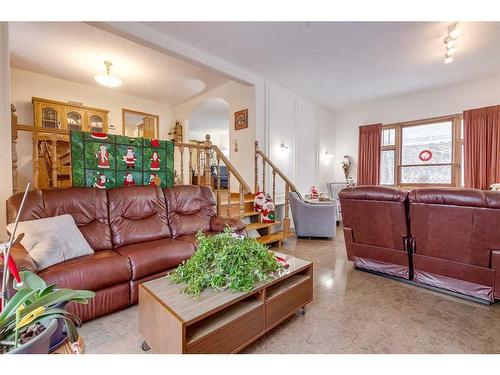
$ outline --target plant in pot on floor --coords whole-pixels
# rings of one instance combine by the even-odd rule
[[[72,302],[87,304],[89,299],[95,296],[95,292],[84,290],[75,290],[63,288],[57,288],[55,284],[47,285],[43,279],[31,272],[25,271],[20,273],[21,283],[14,281],[14,287],[17,291],[5,305],[0,314],[0,353],[25,354],[31,353],[42,354],[47,354],[51,337],[58,330],[58,326],[63,322],[70,342],[76,342],[78,338],[77,326],[80,326],[81,322],[79,318],[64,309],[65,303]]]
[[[256,282],[266,281],[277,276],[277,272],[283,270],[286,266],[281,258],[277,258],[273,252],[253,238],[235,235],[229,227],[224,232],[213,236],[207,236],[200,231],[196,236],[198,243],[197,251],[190,259],[184,262],[170,274],[171,279],[177,283],[183,282],[188,284],[184,292],[197,296],[206,288],[210,287],[216,290],[228,289],[241,292],[248,292],[252,290]]]

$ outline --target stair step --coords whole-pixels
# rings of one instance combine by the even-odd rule
[[[258,238],[256,240],[262,244],[269,244],[283,241],[285,237],[282,231],[278,232],[276,232],[271,234],[262,236]]]
[[[231,205],[235,205],[239,204],[239,198],[231,198]],[[253,203],[254,201],[254,199],[246,198],[244,199],[244,203]],[[223,199],[225,200],[221,200],[221,206],[227,206],[228,204],[227,199]]]
[[[244,211],[243,216],[244,217],[246,217],[257,216],[261,214],[260,212],[252,211]]]
[[[256,230],[270,227],[281,223],[277,221],[276,222],[270,223],[259,222],[251,223],[246,226],[246,230]]]

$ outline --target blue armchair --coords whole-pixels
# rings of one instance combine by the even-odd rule
[[[332,238],[336,237],[336,201],[330,202],[309,203],[303,200],[298,192],[290,192],[290,205],[295,228],[296,235],[299,237],[325,237]]]

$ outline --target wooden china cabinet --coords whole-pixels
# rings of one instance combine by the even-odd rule
[[[32,131],[33,147],[33,179],[35,188],[48,188],[67,187],[71,186],[71,163],[69,134],[70,130],[81,131],[99,132],[108,133],[108,110],[84,106],[80,103],[70,102],[64,102],[34,97],[32,99],[34,114],[34,126],[18,125],[18,129],[24,131]]]

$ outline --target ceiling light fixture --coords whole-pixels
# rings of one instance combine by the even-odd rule
[[[122,81],[118,78],[116,77],[111,75],[110,68],[111,70],[112,63],[108,61],[104,61],[104,63],[106,67],[106,74],[98,74],[94,76],[95,80],[100,84],[109,88],[119,87],[122,83]]]
[[[449,26],[448,29],[448,35],[445,37],[444,42],[446,46],[446,50],[444,62],[446,64],[452,63],[453,59],[452,55],[456,52],[456,42],[459,35],[459,31],[457,28],[458,22],[455,22],[455,23]]]

